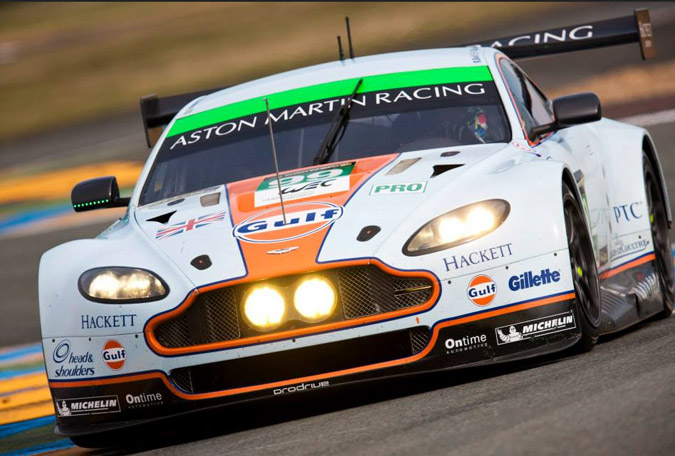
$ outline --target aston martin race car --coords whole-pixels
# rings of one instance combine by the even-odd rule
[[[71,192],[75,211],[127,206],[126,214],[96,238],[69,242],[45,252],[40,263],[39,298],[45,363],[57,419],[56,432],[84,446],[103,445],[126,429],[161,418],[244,401],[288,395],[384,377],[497,363],[567,350],[590,351],[600,335],[615,332],[647,318],[670,316],[673,306],[673,266],[669,248],[670,206],[656,149],[646,129],[602,118],[600,101],[593,93],[576,94],[550,100],[512,59],[636,41],[647,58],[654,50],[647,11],[632,16],[508,38],[464,47],[353,57],[303,68],[205,94],[143,99],[141,103],[148,141],[155,144],[131,197],[121,197],[114,176],[81,182]]]

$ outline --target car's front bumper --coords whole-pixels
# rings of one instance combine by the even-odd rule
[[[344,384],[427,371],[458,368],[519,359],[557,351],[573,345],[580,337],[579,319],[574,306],[574,293],[565,292],[439,321],[430,328],[408,328],[408,334],[422,338],[412,343],[408,356],[395,357],[405,351],[401,330],[378,335],[378,339],[348,340],[312,346],[310,352],[303,348],[257,356],[247,360],[248,377],[242,379],[238,374],[241,370],[234,360],[188,366],[183,370],[192,376],[189,382],[172,372],[170,376],[158,369],[93,380],[60,381],[50,380],[50,386],[57,410],[57,433],[66,436],[92,434],[141,424],[149,421],[204,409],[252,400],[283,396]],[[348,351],[345,355],[335,361],[336,354]]]

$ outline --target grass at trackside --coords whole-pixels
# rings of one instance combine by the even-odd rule
[[[304,65],[332,60],[337,58],[336,34],[344,34],[343,16],[351,16],[357,56],[409,48],[412,43],[428,40],[447,40],[448,45],[455,43],[461,34],[480,27],[489,35],[490,25],[516,20],[521,21],[544,10],[561,7],[555,4],[418,3],[167,3],[3,3],[0,10],[0,140],[20,136],[44,129],[136,109],[139,96],[150,93],[170,94],[226,85]]]

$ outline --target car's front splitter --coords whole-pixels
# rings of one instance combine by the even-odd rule
[[[336,372],[325,372],[281,382],[252,385],[247,388],[191,393],[181,389],[163,372],[151,371],[105,380],[61,383],[49,382],[57,414],[57,433],[66,436],[93,434],[140,424],[158,419],[241,402],[291,395],[334,386],[429,371],[460,368],[520,359],[561,350],[574,344],[580,337],[579,316],[574,307],[573,293],[566,293],[549,303],[467,322],[467,317],[438,322],[430,331],[431,336],[426,347],[415,355],[392,362],[361,366]],[[285,353],[291,358],[294,354],[292,350]]]

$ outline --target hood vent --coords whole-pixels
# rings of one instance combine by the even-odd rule
[[[176,211],[172,211],[146,220],[146,221],[151,222],[156,222],[161,224],[165,224],[169,221],[172,216],[172,215],[176,213]]]
[[[215,205],[219,204],[220,200],[220,193],[212,193],[210,194],[201,196],[200,199],[200,203],[202,207],[206,207]]]
[[[432,178],[442,174],[450,170],[463,166],[463,164],[446,164],[442,165],[434,165],[433,170],[433,172],[431,176]]]
[[[399,174],[406,170],[416,163],[421,158],[414,158],[410,159],[406,159],[402,160],[395,165],[392,169],[387,172],[386,175],[392,175]]]
[[[442,153],[441,152],[441,157],[451,157],[459,154],[461,152],[457,151],[447,151]]]

